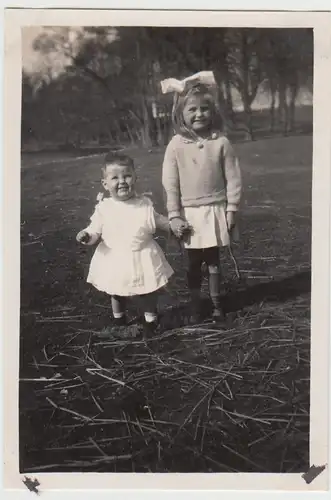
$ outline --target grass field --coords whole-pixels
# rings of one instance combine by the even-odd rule
[[[177,274],[160,299],[163,329],[158,338],[145,343],[139,339],[100,339],[95,333],[112,322],[109,298],[93,289],[85,281],[93,249],[80,246],[75,242],[75,234],[87,224],[100,184],[101,156],[73,158],[62,154],[22,155],[22,220],[20,402],[20,471],[161,472],[296,472],[305,470],[309,462],[310,283],[312,137],[303,136],[267,139],[235,145],[243,169],[244,193],[240,222],[241,242],[234,248],[244,280],[236,284],[232,262],[226,252],[222,257],[224,277],[228,293],[224,303],[229,314],[229,330],[224,332],[207,325],[185,327],[183,308],[187,301],[185,260],[176,243],[157,236]],[[130,152],[136,161],[142,191],[151,191],[157,209],[163,212],[161,178],[162,150],[150,152],[134,149]],[[133,301],[131,312],[132,318],[138,312]]]

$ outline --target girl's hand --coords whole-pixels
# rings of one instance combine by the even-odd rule
[[[188,229],[189,228],[189,224],[178,216],[170,221],[170,226],[171,230],[173,233],[177,238],[181,238]]]
[[[236,212],[227,212],[226,215],[226,219],[229,233],[230,232],[231,232],[235,226],[236,224]]]
[[[87,231],[83,230],[77,234],[76,239],[79,243],[86,244],[90,241],[91,237],[89,233]]]
[[[191,226],[187,223],[187,225],[182,232],[181,240],[185,242],[188,243],[190,242],[190,238],[194,231],[193,232],[193,227]]]

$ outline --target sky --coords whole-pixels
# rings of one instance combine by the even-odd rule
[[[52,27],[33,26],[22,28],[22,66],[26,73],[31,74],[39,74],[39,76],[46,73],[56,77],[60,74],[67,65],[70,60],[64,53],[69,47],[72,54],[76,54],[83,40],[92,39],[97,35],[85,32],[83,27],[73,27],[69,26],[57,27]],[[34,40],[44,32],[51,32],[51,35],[58,35],[60,41],[59,46],[59,50],[45,54],[39,52],[34,50],[33,45]],[[111,28],[107,37],[110,42],[113,41],[116,34]]]
[[[62,71],[65,66],[66,60],[65,56],[58,52],[56,54],[55,52],[47,55],[43,55],[39,52],[34,50],[33,43],[36,38],[45,31],[45,28],[41,26],[33,26],[31,27],[26,27],[22,28],[22,66],[25,72],[29,74],[43,74],[51,72],[55,77]]]
[[[29,72],[32,71],[41,64],[41,58],[39,54],[34,50],[32,45],[34,40],[39,34],[43,32],[43,28],[38,26],[39,27],[26,27],[22,28],[22,64],[24,69]]]

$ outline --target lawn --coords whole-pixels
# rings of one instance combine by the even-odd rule
[[[226,294],[225,305],[229,315],[229,329],[225,332],[207,324],[194,327],[185,326],[185,305],[188,300],[185,277],[185,257],[176,242],[166,239],[161,233],[157,237],[176,273],[168,289],[161,294],[162,332],[146,343],[139,339],[100,339],[97,333],[112,321],[109,298],[93,289],[85,281],[93,249],[77,245],[74,235],[88,223],[99,188],[102,155],[75,158],[60,154],[27,154],[22,156],[22,220],[20,395],[20,471],[157,472],[296,472],[305,470],[309,463],[310,288],[312,136],[283,137],[235,144],[243,170],[244,192],[240,221],[241,241],[234,248],[243,279],[237,283],[231,258],[226,252],[222,256]],[[151,193],[157,209],[163,212],[161,178],[162,150],[145,151],[133,148],[130,152],[136,161],[141,190]],[[132,302],[131,317],[137,314],[136,303]]]

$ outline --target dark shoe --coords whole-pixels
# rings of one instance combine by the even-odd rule
[[[118,326],[118,327],[127,325],[127,320],[125,315],[119,318],[113,318],[113,322],[114,326]]]
[[[146,339],[154,336],[157,331],[159,327],[159,323],[157,319],[156,321],[150,322],[148,322],[144,321],[143,330],[143,337]]]
[[[124,340],[133,339],[137,338],[141,336],[142,330],[141,325],[134,324],[130,325],[114,326],[104,328],[99,334],[98,332],[98,337],[110,340],[120,339]]]
[[[188,324],[191,325],[198,324],[202,323],[203,319],[203,312],[202,301],[201,299],[199,300],[194,300],[191,302],[188,314]]]
[[[101,330],[98,334],[99,337],[107,338],[122,337],[122,332],[125,328],[127,324],[127,320],[125,315],[120,318],[113,318],[112,323],[112,325],[106,327]]]
[[[189,314],[188,320],[188,324],[191,325],[196,325],[202,323],[203,319],[202,315],[198,312],[191,312],[191,314]]]
[[[218,326],[222,326],[226,327],[226,317],[224,311],[220,308],[214,308],[212,314],[212,322],[218,325]]]

